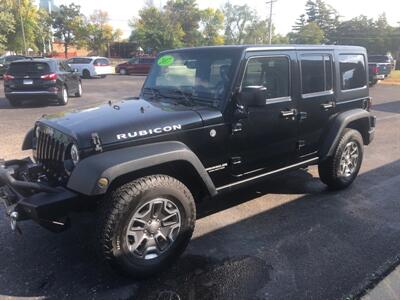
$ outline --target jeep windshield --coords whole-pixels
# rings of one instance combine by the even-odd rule
[[[236,49],[197,48],[165,52],[157,58],[143,88],[142,96],[146,98],[151,98],[160,100],[169,99],[178,99],[183,100],[182,104],[201,105],[206,105],[216,107],[220,107],[231,85],[240,57],[241,52]]]

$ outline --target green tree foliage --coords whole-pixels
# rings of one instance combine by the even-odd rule
[[[53,20],[53,27],[55,31],[54,35],[60,39],[64,42],[64,51],[65,57],[67,57],[68,49],[71,45],[79,45],[82,41],[84,34],[85,30],[84,25],[84,18],[80,11],[80,6],[73,3],[69,5],[61,5],[59,11],[53,12],[52,16]]]
[[[165,12],[153,6],[148,6],[139,11],[139,17],[131,21],[130,24],[133,30],[130,37],[130,41],[136,43],[146,49],[153,49],[159,51],[167,49],[176,48],[183,46],[182,41],[185,34],[180,24],[176,22],[170,22],[170,20]]]
[[[207,8],[201,12],[201,27],[203,28],[202,32],[202,36],[203,40],[202,44],[207,45],[220,45],[224,43],[224,37],[219,33],[223,30],[224,22],[224,17],[223,13],[219,9]]]
[[[394,53],[395,51],[399,50],[400,41],[400,37],[396,32],[398,32],[399,28],[394,28],[387,23],[386,17],[384,14],[379,16],[377,20],[375,21],[371,18],[364,16],[360,16],[343,22],[337,27],[335,39],[337,44],[357,45],[365,47],[371,53],[384,54],[389,51]]]
[[[225,29],[224,36],[226,44],[244,44],[247,32],[246,31],[251,24],[257,22],[257,16],[255,12],[246,4],[242,5],[232,5],[231,3],[227,2],[223,8],[223,12],[225,16]]]
[[[201,12],[198,7],[196,0],[169,0],[164,8],[166,16],[172,23],[172,27],[181,27],[183,32],[182,43],[186,46],[195,46],[199,45],[199,41],[201,40],[201,36],[199,30],[199,23],[201,19]]]
[[[107,11],[95,10],[93,14],[90,17],[88,22],[87,22],[84,30],[85,40],[87,47],[97,55],[106,55],[107,53],[108,45],[112,42],[120,40],[122,33],[120,30],[114,30],[112,26],[109,23],[109,19]]]
[[[320,27],[314,22],[309,22],[307,25],[303,26],[300,30],[295,33],[293,33],[289,34],[289,39],[291,43],[300,44],[321,44],[324,38],[324,33]]]
[[[8,42],[8,37],[13,34],[15,34],[15,19],[11,10],[9,4],[10,1],[2,1],[4,0],[0,1],[0,51],[2,51],[6,49],[8,45],[7,40]]]
[[[322,31],[323,36],[321,40],[316,38],[315,41],[319,41],[319,43],[332,43],[333,40],[332,35],[335,35],[335,31],[339,23],[339,17],[337,12],[334,8],[327,4],[322,0],[307,0],[305,8],[305,14],[300,15],[300,16],[293,27],[293,31],[290,35],[291,40],[299,41],[304,40],[305,34],[306,32],[315,31],[320,32],[315,25]],[[301,32],[303,37],[297,37]],[[311,40],[307,38],[305,40]]]
[[[32,0],[20,0],[20,5],[17,0],[2,0],[2,5],[6,5],[6,12],[11,14],[14,21],[15,26],[13,31],[7,34],[7,40],[6,44],[7,48],[15,51],[20,53],[24,53],[26,49],[25,49],[22,31],[21,20],[20,22],[22,16],[23,29],[25,34],[26,48],[32,48],[33,50],[37,50],[36,43],[36,31],[38,19],[37,10]]]

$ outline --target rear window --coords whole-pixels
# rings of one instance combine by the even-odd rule
[[[381,55],[371,55],[373,56],[368,56],[368,61],[371,62],[380,62],[384,63],[385,62],[389,62],[390,60],[391,59],[387,56]]]
[[[332,60],[330,55],[324,54],[307,54],[301,56],[302,90],[302,94],[307,94],[328,91],[332,90],[333,83],[332,68]]]
[[[11,62],[8,72],[8,74],[16,75],[20,75],[41,74],[45,74],[50,72],[50,68],[48,64],[47,63],[39,62],[22,62],[14,63],[16,62],[12,63]]]
[[[364,87],[367,81],[364,55],[360,54],[340,54],[340,64],[341,86],[341,90],[347,90]]]
[[[97,59],[94,61],[94,65],[101,66],[108,66],[110,64],[108,60],[104,58],[105,59],[101,58],[103,59]]]

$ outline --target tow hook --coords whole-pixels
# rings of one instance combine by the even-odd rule
[[[21,234],[22,233],[17,223],[18,219],[18,212],[14,211],[10,213],[10,224],[12,231],[16,231]]]

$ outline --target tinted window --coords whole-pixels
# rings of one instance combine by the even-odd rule
[[[380,55],[374,55],[372,56],[368,56],[368,61],[371,62],[382,62],[380,63],[390,62],[390,58],[388,56]]]
[[[139,63],[146,64],[152,64],[154,61],[154,59],[150,58],[141,58],[139,61]]]
[[[137,58],[133,58],[129,60],[128,63],[129,63],[133,64],[138,62],[138,59]]]
[[[248,62],[242,86],[263,86],[267,88],[267,98],[270,99],[272,98],[289,97],[289,85],[290,80],[289,73],[289,59],[286,57],[262,57],[258,58],[252,58]]]
[[[108,60],[104,58],[105,59],[101,58],[103,59],[97,59],[94,61],[94,65],[102,66],[106,66],[109,65],[109,61]]]
[[[302,87],[302,93],[305,94],[321,92],[333,89],[332,88],[332,61],[330,55],[309,54],[311,55],[302,55],[301,58]]]
[[[74,58],[70,60],[67,62],[70,64],[88,64],[93,60],[90,58]]]
[[[341,86],[342,90],[354,89],[366,86],[366,73],[364,55],[347,54],[349,55],[340,55],[340,64]]]
[[[45,74],[50,72],[50,68],[48,64],[47,63],[39,62],[17,62],[15,63],[11,63],[9,68],[8,73],[14,75],[22,75],[41,74]]]

